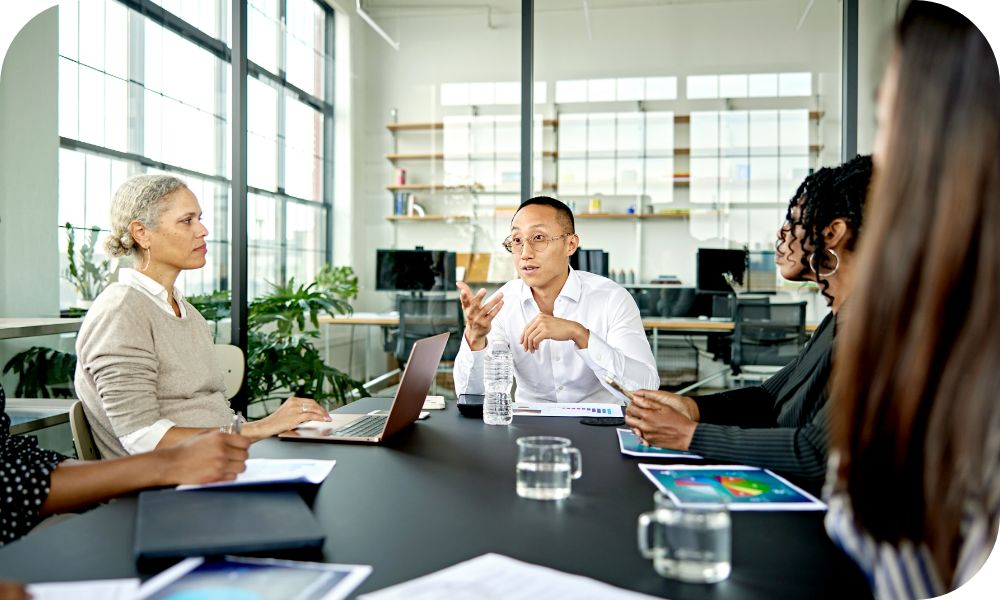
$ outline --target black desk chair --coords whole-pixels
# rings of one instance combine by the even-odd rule
[[[708,349],[716,359],[727,363],[727,367],[677,391],[682,396],[730,373],[740,381],[740,385],[745,385],[748,378],[746,371],[747,366],[786,364],[797,354],[805,340],[804,323],[805,303],[787,304],[770,304],[770,297],[738,297],[734,295],[720,295],[713,298],[713,316],[733,315],[734,331],[733,336],[710,338]],[[782,363],[773,362],[783,359],[789,348],[781,344],[787,335],[787,319],[792,312],[782,307],[793,307],[801,312],[801,342],[789,358]],[[756,348],[768,348],[766,352]]]
[[[757,379],[766,378],[796,358],[806,343],[805,320],[806,302],[757,305],[738,302],[735,311],[735,325],[730,364],[733,373],[745,381],[747,375],[755,375]]]
[[[451,333],[442,358],[442,365],[438,368],[438,372],[450,372],[450,368],[443,365],[453,362],[459,351],[464,330],[464,316],[459,299],[442,296],[411,296],[402,294],[397,296],[396,306],[399,316],[399,328],[393,332],[389,342],[401,368],[405,367],[413,345],[416,341],[430,336],[446,332]]]

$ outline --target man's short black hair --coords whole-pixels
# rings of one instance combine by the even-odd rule
[[[557,219],[564,229],[566,233],[575,233],[575,220],[572,212],[566,204],[554,198],[547,196],[536,196],[522,202],[518,208],[518,212],[525,207],[533,205],[549,206],[555,209],[557,213]]]

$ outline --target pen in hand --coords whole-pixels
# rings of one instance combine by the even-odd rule
[[[229,425],[220,427],[220,432],[232,434],[241,435],[243,420],[242,414],[239,410],[233,416]]]

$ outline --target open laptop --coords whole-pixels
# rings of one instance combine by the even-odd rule
[[[414,343],[397,391],[388,414],[365,415],[332,413],[330,422],[313,421],[301,424],[298,428],[282,433],[277,437],[288,440],[336,442],[379,443],[414,422],[418,417],[434,378],[450,334],[444,333],[422,339]]]

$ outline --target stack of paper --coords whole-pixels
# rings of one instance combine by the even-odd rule
[[[584,598],[600,598],[604,600],[635,600],[652,598],[649,596],[624,590],[586,577],[568,574],[560,571],[523,562],[499,554],[489,553],[431,574],[360,597],[364,600],[427,600],[445,598],[502,598],[508,600],[525,600],[541,598],[548,600],[566,600]]]
[[[179,485],[177,490],[186,490],[223,487],[274,484],[318,484],[323,482],[336,464],[336,460],[284,459],[247,459],[246,464],[246,470],[238,475],[235,480],[202,484]]]

